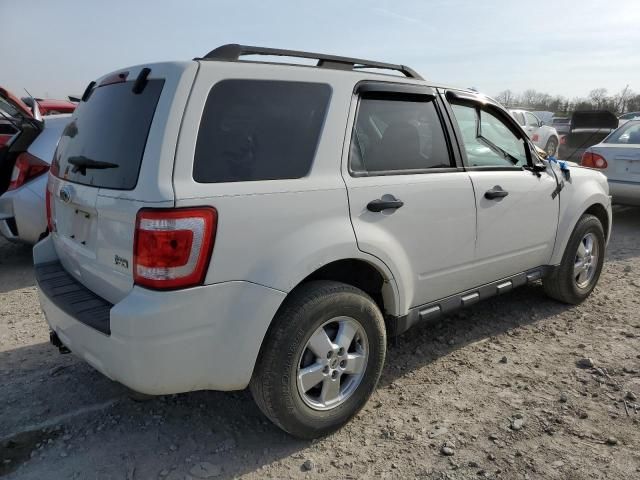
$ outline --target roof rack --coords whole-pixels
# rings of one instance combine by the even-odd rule
[[[400,72],[409,78],[423,80],[423,78],[414,70],[404,65],[386,63],[354,58],[307,52],[293,50],[289,50],[232,44],[226,44],[211,51],[197,60],[204,60],[238,61],[241,56],[250,55],[257,55],[280,56],[313,59],[318,59],[317,67],[344,70],[349,70],[373,68],[378,69],[392,70]]]

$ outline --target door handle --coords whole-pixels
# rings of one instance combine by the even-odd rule
[[[487,199],[491,199],[502,198],[507,197],[509,193],[507,191],[503,190],[501,186],[497,185],[491,189],[485,192],[484,197]]]
[[[389,199],[376,199],[368,203],[366,209],[372,212],[380,212],[386,209],[397,209],[403,206],[404,202],[395,198],[391,195]]]

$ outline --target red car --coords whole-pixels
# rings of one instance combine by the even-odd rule
[[[67,113],[72,113],[78,104],[65,100],[45,99],[37,98],[35,100],[38,104],[39,109],[42,115],[60,114]],[[32,98],[23,96],[22,101],[30,107],[32,107]]]

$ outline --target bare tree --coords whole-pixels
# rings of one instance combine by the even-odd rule
[[[604,106],[607,101],[607,94],[608,92],[606,88],[598,88],[591,90],[588,96],[591,101],[596,109],[600,109],[604,107]]]
[[[510,89],[507,89],[497,94],[496,99],[498,102],[505,106],[509,106],[515,103],[515,97],[513,93]]]
[[[616,113],[620,114],[626,112],[629,102],[636,94],[629,88],[629,85],[626,85],[620,92],[613,97],[613,101],[615,108]]]

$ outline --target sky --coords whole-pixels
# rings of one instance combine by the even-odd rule
[[[475,88],[492,96],[507,88],[517,92],[530,88],[571,98],[585,96],[594,88],[605,87],[613,94],[628,84],[634,91],[640,91],[640,3],[636,0],[404,0],[321,0],[309,1],[209,0],[0,0],[0,16],[3,20],[0,47],[0,84],[22,97],[25,87],[34,97],[59,98],[81,93],[89,82],[105,73],[131,65],[167,60],[184,60],[203,55],[221,44],[234,43],[321,52],[409,65],[429,80],[450,85]]]

